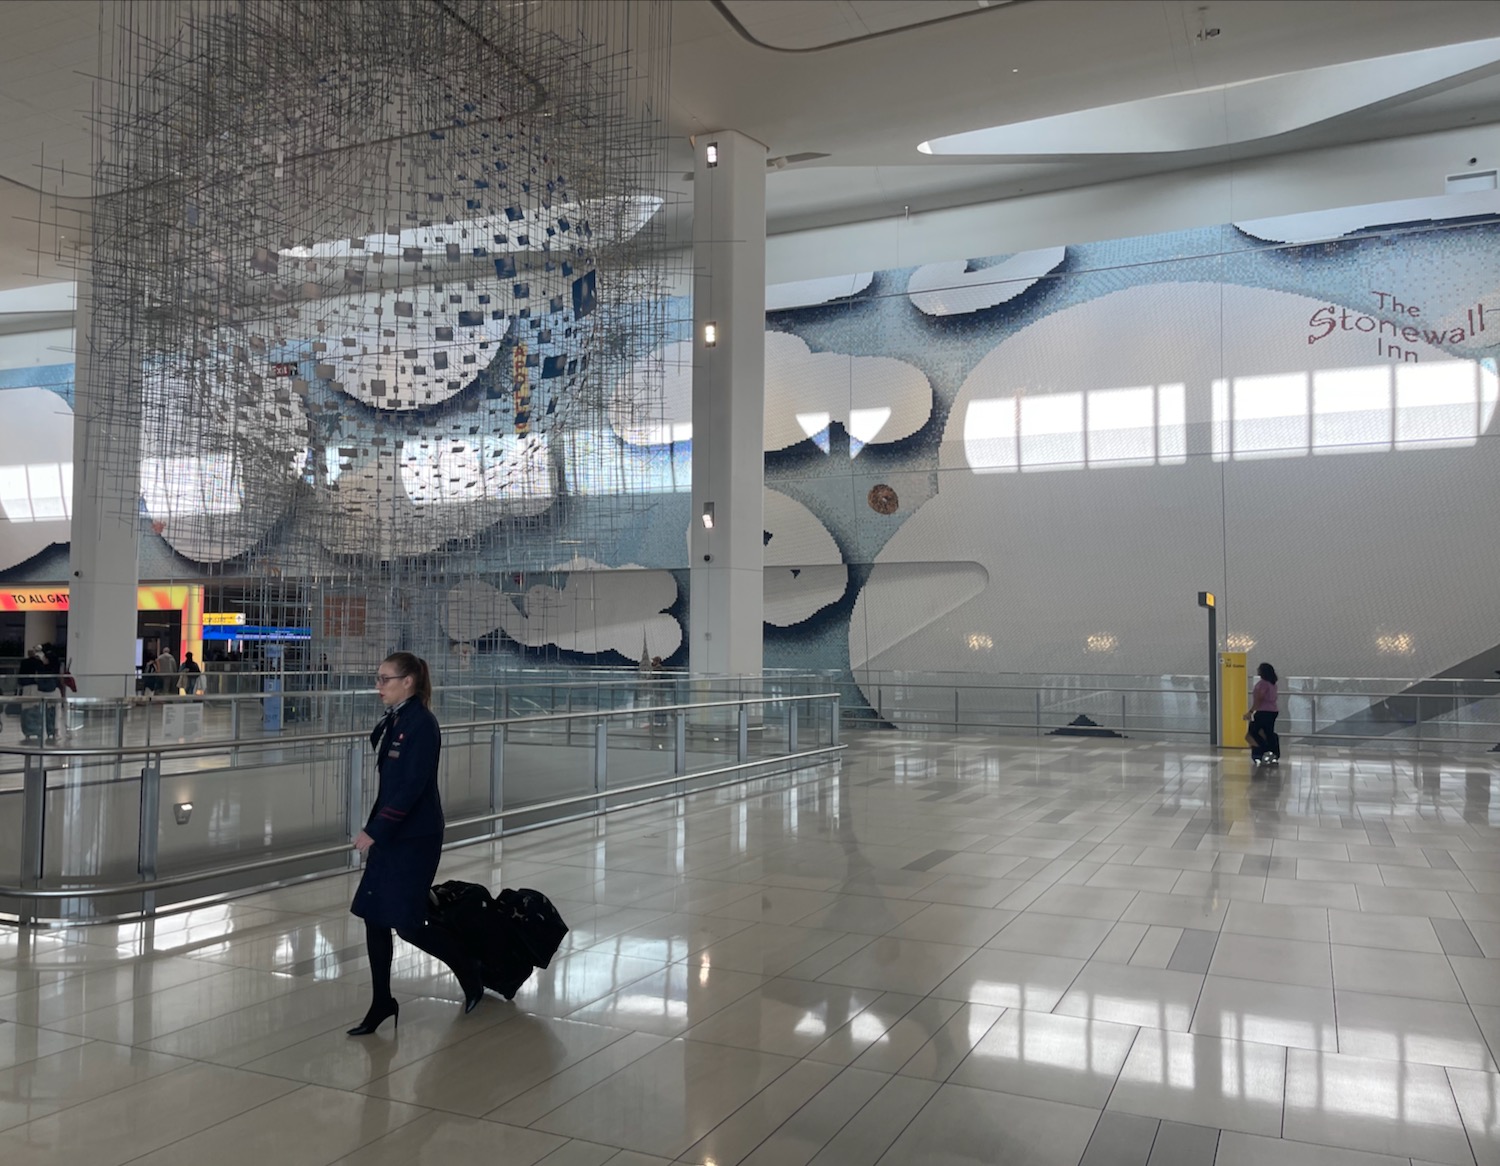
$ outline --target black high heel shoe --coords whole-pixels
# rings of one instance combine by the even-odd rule
[[[460,985],[465,994],[464,1011],[466,1015],[472,1012],[484,998],[485,988],[480,965],[476,962],[467,974],[460,978]]]
[[[346,1031],[351,1036],[363,1036],[373,1034],[387,1017],[395,1018],[393,1028],[399,1028],[399,1003],[392,998],[383,1003],[373,1004],[360,1024]]]

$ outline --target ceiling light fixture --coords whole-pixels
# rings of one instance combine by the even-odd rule
[[[708,143],[705,147],[705,163],[707,168],[715,168],[718,164],[718,147],[717,143]]]

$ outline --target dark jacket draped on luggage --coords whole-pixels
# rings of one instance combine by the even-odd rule
[[[438,791],[438,778],[441,735],[435,715],[418,700],[411,698],[382,720],[370,736],[376,752],[380,786],[365,831],[375,842],[368,852],[364,873],[351,905],[351,912],[373,924],[403,931],[422,927],[428,914],[428,896],[441,856],[444,822]]]
[[[485,986],[511,1000],[531,975],[534,968],[547,968],[569,929],[552,903],[541,892],[526,888],[503,889],[493,899],[485,886],[452,879],[432,889],[429,926],[451,931],[478,961]]]

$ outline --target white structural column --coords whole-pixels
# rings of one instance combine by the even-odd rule
[[[36,646],[46,643],[56,643],[57,617],[53,611],[26,611],[24,618],[24,643],[26,652]]]
[[[82,695],[119,696],[132,691],[124,678],[134,672],[137,618],[139,461],[141,423],[139,385],[111,385],[107,372],[119,362],[104,361],[91,342],[92,295],[88,272],[80,272],[75,318],[75,373],[73,494],[70,555],[70,590],[67,653]],[[123,401],[134,401],[132,411]]]
[[[761,672],[763,621],[763,478],[766,147],[738,132],[698,134],[695,149],[693,252],[694,274],[694,317],[691,568],[690,621],[690,669],[697,675],[753,675]],[[712,513],[712,527],[705,525],[704,514]]]

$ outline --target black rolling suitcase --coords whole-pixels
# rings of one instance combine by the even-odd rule
[[[501,889],[494,903],[505,910],[526,948],[534,967],[546,968],[569,930],[554,906],[541,892],[526,888],[514,889]]]
[[[550,902],[539,892],[526,889],[501,891],[499,898],[492,898],[485,886],[453,880],[432,888],[429,898],[429,923],[454,931],[480,961],[484,986],[511,1000],[537,967],[546,967],[568,929]]]

